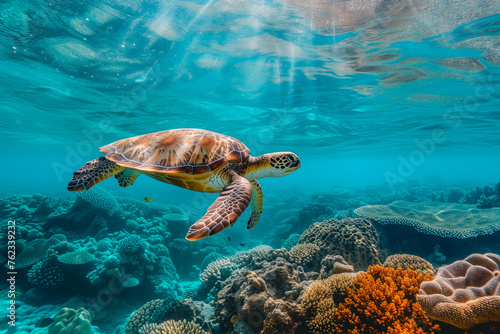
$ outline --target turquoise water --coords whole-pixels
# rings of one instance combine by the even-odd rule
[[[33,1],[5,1],[0,4],[0,97],[2,157],[0,197],[40,194],[72,202],[77,196],[65,190],[73,172],[87,162],[100,156],[99,147],[123,138],[175,128],[202,128],[231,136],[245,143],[252,155],[291,150],[301,158],[301,169],[284,178],[261,180],[265,202],[271,209],[254,231],[245,232],[245,221],[239,221],[233,244],[275,243],[270,246],[280,248],[280,242],[264,238],[275,224],[272,209],[300,209],[317,194],[330,194],[339,187],[350,190],[354,198],[361,199],[368,186],[376,186],[379,196],[417,188],[428,194],[458,187],[464,192],[498,183],[500,163],[500,3],[496,1],[355,1],[290,0],[268,1],[77,1],[65,0],[57,2]],[[122,189],[111,179],[98,185],[114,196],[142,201],[147,196],[157,203],[176,205],[199,219],[217,195],[191,192],[142,177],[131,187]],[[62,231],[44,228],[35,236],[47,238]],[[190,268],[177,268],[183,281],[196,280],[186,274]],[[96,322],[102,333],[111,333],[109,322]],[[85,239],[85,234],[73,235],[68,231],[74,242]],[[1,323],[6,333],[20,331]],[[448,263],[461,258],[450,251]],[[86,293],[77,291],[63,295],[69,298]],[[303,225],[293,232],[301,234],[307,226]],[[23,291],[33,287],[21,281]],[[130,313],[124,312],[122,325]],[[28,243],[35,235],[23,238]],[[411,200],[422,200],[422,194]]]

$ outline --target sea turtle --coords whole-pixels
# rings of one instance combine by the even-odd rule
[[[76,192],[89,189],[96,184],[114,175],[121,187],[126,187],[132,184],[140,174],[145,174],[157,180],[191,190],[202,192],[220,192],[219,197],[208,209],[206,214],[190,227],[186,240],[198,240],[215,234],[232,225],[250,204],[252,210],[247,226],[248,230],[252,229],[257,223],[262,212],[263,197],[261,188],[256,179],[267,177],[278,177],[290,174],[300,167],[300,158],[292,152],[271,153],[256,157],[250,156],[248,147],[234,138],[210,131],[198,129],[176,129],[147,134],[121,140],[99,148],[105,156],[88,162],[75,172],[67,187],[69,191]]]

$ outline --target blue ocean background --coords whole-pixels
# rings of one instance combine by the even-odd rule
[[[233,243],[258,246],[277,223],[266,211],[266,205],[291,197],[303,200],[338,189],[361,192],[369,186],[376,186],[381,196],[417,186],[431,193],[458,187],[465,192],[500,182],[500,2],[490,1],[293,0],[126,1],[112,0],[79,1],[63,0],[57,2],[12,0],[0,2],[0,139],[2,151],[0,198],[37,193],[71,202],[77,197],[65,189],[74,171],[101,155],[98,148],[120,139],[158,131],[180,128],[201,128],[229,135],[243,141],[253,155],[290,150],[301,158],[301,169],[283,178],[268,178],[260,180],[264,193],[264,214],[254,231],[245,231],[247,211],[233,229],[221,232],[222,238],[232,237]],[[112,178],[98,185],[114,196],[143,201],[146,196],[156,204],[175,205],[200,218],[218,195],[198,193],[161,183],[143,176],[132,187],[120,188]],[[0,332],[16,333],[5,326]]]

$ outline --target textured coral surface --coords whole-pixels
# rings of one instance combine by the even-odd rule
[[[381,244],[379,235],[373,226],[371,222],[365,219],[355,219],[348,218],[341,220],[329,220],[315,223],[308,228],[302,235],[299,244],[316,244],[320,249],[321,258],[327,255],[340,255],[357,270],[365,270],[369,265],[376,264],[380,264],[383,257],[384,250]]]
[[[473,254],[463,260],[439,268],[433,281],[423,283],[418,296],[418,301],[431,318],[451,324],[459,328],[467,329],[479,324],[491,322],[500,322],[500,255],[488,253],[483,255],[479,254]]]

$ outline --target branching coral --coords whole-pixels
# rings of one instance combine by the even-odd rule
[[[465,194],[461,201],[462,203],[469,204],[476,204],[477,208],[484,209],[496,207],[500,207],[500,182],[491,187],[486,185],[484,188],[476,187],[476,189]]]
[[[354,288],[349,289],[348,297],[340,304],[336,315],[335,326],[338,333],[360,334],[411,333],[433,333],[439,330],[439,326],[432,324],[425,313],[416,301],[416,297],[420,284],[431,279],[431,275],[423,275],[411,270],[387,268],[376,265],[370,267],[367,272],[358,274],[354,283]]]

